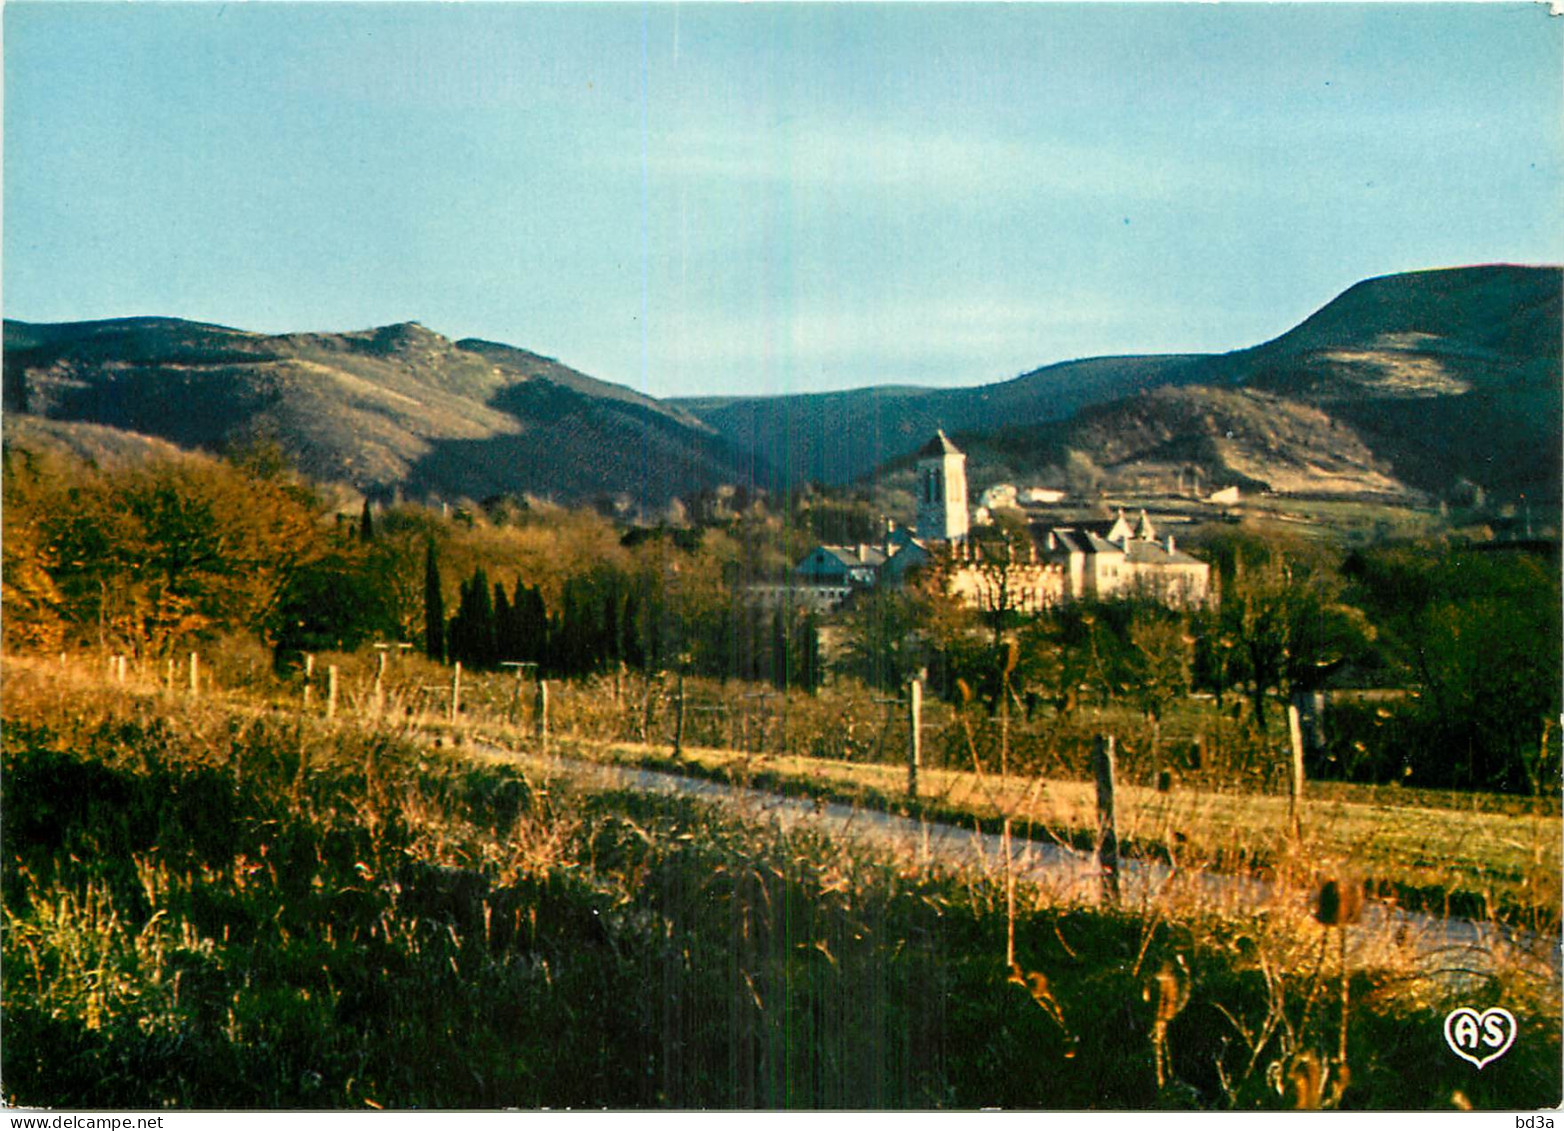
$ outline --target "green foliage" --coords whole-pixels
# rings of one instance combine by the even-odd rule
[[[926,612],[915,593],[878,587],[857,594],[844,618],[844,643],[838,665],[839,670],[874,687],[895,690],[929,664],[933,651],[925,634]]]
[[[1556,563],[1521,550],[1418,546],[1358,552],[1345,564],[1348,575],[1384,630],[1384,660],[1418,695],[1394,712],[1403,758],[1396,771],[1412,783],[1538,793],[1557,779],[1558,747],[1552,728],[1560,713],[1561,662],[1560,589]]]
[[[271,636],[278,656],[284,659],[302,652],[351,651],[376,638],[397,639],[401,626],[392,600],[393,586],[387,575],[395,566],[386,554],[360,544],[334,548],[316,561],[300,568],[291,578],[269,620]]]
[[[492,592],[485,570],[479,565],[468,580],[462,583],[458,611],[446,627],[448,658],[476,667],[495,667],[500,659],[498,629]]]
[[[1276,1108],[1288,1102],[1270,1085],[1269,1066],[1337,1043],[1338,1015],[1318,984],[1319,926],[1293,923],[1280,909],[1222,915],[1160,904],[1154,917],[1042,900],[1023,886],[1015,919],[1016,969],[1005,968],[1004,877],[913,869],[797,831],[749,827],[708,804],[583,785],[512,765],[477,765],[388,735],[242,715],[152,717],[138,705],[21,692],[8,688],[3,775],[7,821],[1,829],[7,1097],[13,1104],[93,1108],[962,1108]],[[1420,1110],[1448,1106],[1456,1091],[1481,1108],[1535,1108],[1559,1102],[1558,1039],[1545,999],[1521,974],[1497,974],[1483,989],[1523,1020],[1515,1048],[1479,1076],[1442,1049],[1441,1018],[1467,987],[1370,967],[1352,972],[1347,1108]],[[1171,1079],[1158,1086],[1155,974],[1187,969],[1187,990],[1161,1035]]]
[[[1188,692],[1190,687],[1193,641],[1184,617],[1171,612],[1160,615],[1155,610],[1146,610],[1145,614],[1135,619],[1129,627],[1129,641],[1133,649],[1134,683],[1142,708],[1148,716],[1160,720],[1168,705]]]
[[[792,511],[795,523],[806,534],[810,545],[820,544],[845,545],[874,542],[884,536],[883,522],[874,503],[866,499],[846,497],[817,489],[813,494],[797,496]]]
[[[1361,610],[1347,601],[1344,583],[1333,557],[1324,548],[1237,535],[1212,547],[1220,582],[1220,606],[1206,621],[1202,635],[1205,669],[1221,691],[1237,679],[1247,683],[1255,724],[1263,731],[1266,727],[1268,695],[1273,691],[1285,697],[1320,688],[1332,673],[1367,656],[1378,631]]]

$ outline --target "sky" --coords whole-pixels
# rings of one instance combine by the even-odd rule
[[[978,385],[1084,355],[1234,350],[1277,336],[1359,279],[1391,272],[1483,262],[1564,263],[1564,21],[1538,4],[496,4],[19,3],[4,5],[3,303],[6,316],[37,322],[164,314],[266,332],[353,330],[413,319],[443,334],[513,343],[655,396],[810,392],[875,384]]]

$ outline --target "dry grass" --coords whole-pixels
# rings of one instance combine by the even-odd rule
[[[1352,862],[1390,897],[1438,912],[1455,910],[1484,917],[1500,911],[1542,931],[1559,921],[1561,824],[1558,816],[1491,813],[1306,798],[1300,808],[1303,857]],[[1288,843],[1289,801],[1284,797],[1185,787],[1165,793],[1144,786],[1120,785],[1115,794],[1119,835],[1128,852],[1193,867],[1232,871],[1275,870],[1278,846]],[[969,826],[973,819],[992,829],[1007,817],[1028,835],[1090,845],[1098,823],[1094,784],[924,767],[920,771],[918,812]],[[792,756],[742,754],[720,749],[687,748],[677,764],[666,746],[580,742],[572,747],[587,756],[628,763],[664,765],[719,778],[882,807],[907,808],[907,770],[895,764],[856,764]]]
[[[1564,829],[1555,804],[1479,805],[1480,798],[1323,783],[1308,785],[1300,811],[1303,856],[1352,862],[1384,896],[1433,913],[1505,918],[1546,933],[1559,923]],[[878,807],[906,807],[904,710],[851,687],[787,696],[738,684],[720,687],[690,680],[681,770]],[[995,829],[1007,816],[1024,835],[1090,846],[1097,824],[1095,791],[1081,763],[1088,733],[1113,721],[1084,717],[1067,736],[1076,752],[1062,753],[1048,723],[1012,726],[1012,761],[1051,759],[1056,773],[998,775],[993,720],[980,720],[974,770],[972,744],[949,706],[929,703],[925,763],[920,770],[919,813]],[[1230,872],[1274,871],[1290,820],[1287,797],[1253,789],[1254,773],[1224,760],[1202,772],[1181,773],[1169,793],[1134,783],[1153,779],[1144,752],[1122,758],[1117,800],[1119,834],[1130,854]],[[507,673],[464,673],[457,725],[450,725],[452,670],[408,653],[389,660],[377,699],[374,655],[318,655],[309,693],[311,715],[325,716],[328,666],[339,668],[337,718],[407,733],[485,735],[513,748],[536,740],[536,684]],[[672,764],[674,681],[623,673],[578,684],[550,681],[550,733],[584,756],[635,764]],[[230,648],[203,662],[203,692],[237,708],[300,711],[306,698],[302,672],[281,681],[270,672],[264,651]],[[12,670],[37,670],[54,683],[84,691],[109,680],[106,658],[77,655],[61,665],[37,659],[7,659]],[[167,666],[128,664],[126,691],[158,692],[167,705],[188,701],[188,661],[179,660],[169,690]],[[1199,728],[1219,737],[1231,721],[1215,717],[1168,723],[1164,746],[1175,747],[1182,732]],[[1028,745],[1054,744],[1054,754],[1027,754]]]
[[[6,727],[6,1076],[12,1102],[137,1106],[692,1106],[1357,1107],[1534,1106],[1557,1101],[1557,980],[1492,947],[1477,982],[1449,959],[1428,965],[1408,943],[1373,925],[1325,929],[1300,894],[1322,858],[1283,858],[1289,895],[1242,908],[1211,899],[1198,882],[1172,885],[1119,910],[1008,883],[999,865],[949,874],[914,856],[893,860],[796,831],[751,827],[705,805],[617,791],[560,773],[557,761],[521,767],[468,757],[476,727],[417,729],[405,714],[302,716],[291,694],[267,703],[262,688],[192,699],[149,686],[103,687],[97,668],[8,662],[3,692]],[[1442,1049],[1439,1017],[1474,994],[1523,1018],[1518,1047],[1479,1077]],[[1075,784],[1042,804],[1058,819],[1081,804]],[[1005,806],[1016,783],[967,782]],[[961,776],[934,770],[928,780],[954,794]]]

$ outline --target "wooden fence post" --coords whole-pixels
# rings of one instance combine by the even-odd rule
[[[165,686],[167,694],[172,697],[175,691],[175,685],[177,662],[172,658],[168,658],[166,665],[166,669]]]
[[[327,669],[327,694],[326,717],[331,720],[335,716],[338,694],[338,669],[336,665],[329,665]]]
[[[452,725],[456,723],[460,709],[461,678],[462,666],[460,660],[454,663],[451,688],[450,719]]]
[[[1301,835],[1301,807],[1304,789],[1303,741],[1300,714],[1296,703],[1290,703],[1287,710],[1290,752],[1288,821],[1290,835],[1296,839]]]
[[[548,697],[547,680],[540,676],[537,681],[536,690],[535,719],[536,735],[544,751],[546,752],[549,738],[548,707]]]
[[[1096,781],[1098,816],[1098,860],[1102,873],[1103,892],[1114,902],[1119,899],[1119,864],[1114,797],[1115,775],[1115,738],[1111,735],[1098,735],[1093,763]]]
[[[678,675],[676,695],[676,705],[674,743],[674,754],[675,758],[682,757],[685,710],[685,673],[681,664]]]
[[[908,746],[908,796],[915,799],[918,795],[918,771],[921,764],[921,725],[922,681],[915,677],[908,684],[909,739]]]
[[[189,686],[191,697],[195,698],[199,697],[200,688],[199,665],[199,657],[197,652],[191,651],[189,658]]]
[[[516,679],[507,714],[507,724],[514,726],[517,718],[524,669],[521,663],[515,663]],[[513,666],[509,663],[504,666]]]
[[[383,714],[384,708],[384,693],[383,680],[387,663],[387,653],[382,647],[377,653],[377,671],[375,677],[373,691],[373,710],[377,716]]]

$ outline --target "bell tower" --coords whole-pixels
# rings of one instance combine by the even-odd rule
[[[917,494],[918,506],[916,532],[919,539],[951,542],[964,541],[968,532],[968,513],[965,456],[941,430],[917,454]]]

